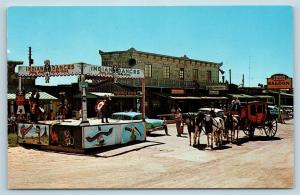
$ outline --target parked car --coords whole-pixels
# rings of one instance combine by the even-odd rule
[[[276,106],[268,105],[268,111],[271,115],[272,116],[278,116],[279,114],[279,108]],[[283,112],[282,108],[281,110],[281,114]]]
[[[150,119],[146,117],[145,117],[147,133],[149,134],[151,132],[159,130],[165,130],[165,131],[167,135],[167,126],[165,121],[160,119]],[[142,120],[142,114],[138,112],[116,112],[118,113],[113,113],[111,118],[117,120]]]
[[[203,112],[205,114],[209,115],[212,109],[214,111],[217,117],[223,117],[224,115],[224,110],[216,108],[202,108],[198,109],[199,113],[200,111]]]
[[[294,110],[293,106],[283,105],[281,107],[285,113],[288,119],[289,118],[293,118],[293,111],[294,113],[293,109]]]

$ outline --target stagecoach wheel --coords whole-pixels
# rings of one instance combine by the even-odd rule
[[[249,136],[250,132],[250,130],[249,126],[244,128],[243,127],[243,131],[246,136]]]
[[[264,128],[266,136],[269,137],[274,137],[277,131],[277,120],[275,119],[271,119],[273,120],[269,120],[265,122],[265,128]]]
[[[253,125],[249,124],[248,126],[243,129],[243,131],[245,134],[247,136],[251,138],[254,136],[255,127],[254,129]]]

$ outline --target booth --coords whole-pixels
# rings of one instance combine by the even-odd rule
[[[33,77],[45,77],[47,83],[49,82],[50,76],[63,76],[80,75],[80,85],[82,106],[81,109],[82,114],[81,114],[79,119],[69,119],[59,118],[55,120],[37,121],[32,121],[24,123],[18,123],[18,143],[27,145],[38,146],[43,149],[47,149],[70,152],[83,152],[88,149],[121,144],[124,144],[135,141],[142,141],[146,140],[145,111],[145,104],[144,106],[145,97],[144,74],[142,70],[136,69],[109,67],[90,65],[82,63],[75,64],[44,66],[19,66],[18,74],[19,80],[19,86],[18,91],[22,90],[21,82],[22,78]],[[142,116],[142,120],[135,120],[131,121],[110,119],[108,123],[103,123],[99,118],[87,118],[87,112],[86,107],[88,103],[86,96],[86,89],[88,86],[85,80],[86,76],[95,78],[96,79],[138,79],[141,81],[142,89],[141,108]],[[72,113],[72,108],[70,108]]]

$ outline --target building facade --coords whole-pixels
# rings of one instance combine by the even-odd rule
[[[129,48],[131,49],[124,51],[120,51],[106,52],[99,50],[99,53],[101,57],[101,64],[104,66],[113,66],[127,68],[136,68],[144,70],[146,86],[151,87],[179,87],[190,88],[194,87],[196,82],[200,87],[204,87],[208,85],[212,85],[219,84],[219,70],[223,63],[219,63],[197,60],[188,58],[185,54],[183,57],[177,57],[146,52],[139,51],[133,48]]]
[[[194,111],[201,106],[199,102],[200,98],[194,98],[192,97],[210,96],[208,95],[219,96],[227,89],[227,85],[225,83],[219,82],[219,73],[223,71],[220,70],[222,63],[204,61],[188,58],[186,55],[179,57],[165,55],[139,51],[133,48],[123,51],[118,51],[106,52],[99,50],[102,66],[112,66],[118,68],[136,68],[144,70],[146,91],[146,115],[154,117],[158,114],[169,113],[172,108],[180,107],[185,112]],[[119,82],[126,85],[138,88],[140,84],[138,80],[120,80]],[[196,102],[200,105],[195,106]],[[215,102],[217,98],[213,97]],[[175,98],[179,96],[181,98]]]

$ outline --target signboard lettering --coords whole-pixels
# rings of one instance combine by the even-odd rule
[[[144,78],[144,74],[142,70],[138,69],[124,68],[119,68],[108,66],[98,66],[93,65],[89,66],[86,66],[84,69],[84,75],[95,76],[113,77],[120,78]]]
[[[184,89],[171,89],[171,94],[185,94],[185,93]]]
[[[290,78],[287,76],[283,74],[274,74],[276,75],[272,75],[271,78],[267,78],[267,83],[268,89],[291,89],[292,87],[292,78]]]
[[[40,76],[46,76],[46,75],[49,71],[51,77],[52,76],[60,76],[75,75],[79,75],[81,72],[81,68],[80,64],[66,64],[64,65],[50,65],[50,69],[46,70],[45,66],[19,66],[19,70],[18,72],[19,76],[35,76],[39,77]]]

